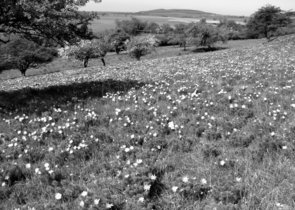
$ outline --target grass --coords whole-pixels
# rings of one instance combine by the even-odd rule
[[[0,84],[0,131],[1,135],[0,152],[0,208],[5,209],[127,209],[211,209],[259,209],[295,209],[294,162],[295,114],[295,69],[294,50],[295,36],[286,36],[269,43],[241,49],[234,49],[155,59],[149,59],[138,62],[119,63],[97,71],[96,67],[4,81]]]
[[[60,58],[46,65],[44,65],[36,69],[32,68],[27,71],[27,76],[32,76],[45,74],[49,74],[55,72],[59,72],[68,70],[79,69],[83,68],[83,63],[72,59],[69,60]],[[188,51],[183,51],[183,48],[176,46],[169,46],[167,47],[158,47],[152,54],[142,57],[143,60],[148,60],[152,59],[170,57],[174,56],[178,56],[198,53],[194,47],[188,47]],[[244,40],[230,41],[225,44],[219,44],[217,47],[223,48],[236,49],[258,45],[266,41],[264,39],[256,40]],[[106,59],[105,58],[107,65],[114,66],[118,64],[127,63],[133,61],[127,54],[123,52],[119,55],[112,53],[107,54]],[[0,74],[0,81],[10,79],[21,77],[21,73],[17,70],[8,70],[10,71],[5,71]],[[101,61],[98,59],[94,59],[89,61],[89,67],[93,67],[95,66],[99,69],[103,68]]]

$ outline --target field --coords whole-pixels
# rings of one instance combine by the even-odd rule
[[[53,72],[58,72],[66,70],[72,70],[79,69],[83,68],[83,63],[79,61],[72,59],[65,59],[59,58],[54,61],[46,65],[44,65],[38,68],[32,68],[27,71],[27,76],[31,77],[32,76],[43,74],[49,74]],[[176,46],[169,46],[167,47],[157,47],[152,53],[148,55],[143,57],[142,60],[149,60],[159,58],[192,54],[197,54],[202,52],[202,49],[197,49],[194,47],[188,47],[188,51],[183,51],[183,48]],[[216,45],[217,48],[224,49],[239,49],[241,48],[255,46],[267,41],[264,39],[252,40],[245,40],[229,41],[224,44],[220,43]],[[119,64],[133,61],[133,59],[128,56],[126,52],[122,52],[119,56],[113,53],[108,53],[105,58],[107,66],[112,65],[110,66],[115,66]],[[17,70],[11,70],[7,71],[3,71],[0,75],[0,81],[10,79],[21,77],[21,73]],[[99,69],[103,68],[101,61],[98,59],[94,59],[89,61],[89,67],[95,66]]]
[[[173,10],[159,11],[149,11],[138,13],[103,13],[103,15],[100,15],[100,19],[97,19],[92,22],[92,26],[93,32],[102,32],[102,31],[115,28],[116,24],[115,25],[116,20],[123,20],[130,19],[134,17],[144,21],[152,22],[156,22],[160,25],[165,24],[176,25],[174,24],[184,23],[199,22],[202,18],[206,18],[208,23],[213,23],[218,24],[220,19],[226,18],[229,20],[234,20],[239,23],[243,24],[245,17],[228,16],[217,15],[208,13],[200,12],[199,13],[194,11],[190,14],[188,14],[184,11],[174,12]]]
[[[175,25],[181,23],[185,23],[185,24],[193,22],[199,22],[201,18],[191,18],[171,17],[152,16],[134,15],[111,15],[107,16],[101,16],[100,19],[97,19],[93,21],[91,26],[93,31],[95,33],[110,29],[114,29],[116,25],[116,20],[128,20],[134,17],[143,21],[151,22],[155,22],[160,25],[166,24]],[[208,19],[207,22],[210,23],[219,23],[219,21],[217,20]]]
[[[157,10],[153,10],[138,12],[134,14],[139,15],[149,16],[166,17],[184,18],[195,19],[200,19],[205,18],[208,20],[221,20],[225,19],[232,20],[240,22],[243,22],[246,17],[244,16],[239,16],[223,15],[212,13],[197,10],[193,10],[173,9],[155,9]]]
[[[166,24],[174,25],[180,23],[187,23],[199,21],[200,19],[187,18],[171,17],[151,16],[138,15],[120,14],[109,14],[104,16],[100,16],[100,19],[97,19],[93,21],[91,26],[93,31],[93,32],[97,33],[98,32],[102,32],[109,29],[114,29],[116,25],[116,20],[128,20],[132,18],[133,17],[137,18],[143,21],[154,22],[158,23],[159,25]]]
[[[81,209],[142,210],[146,209],[187,210],[201,209],[208,210],[290,210],[295,208],[295,74],[295,36],[285,36],[268,43],[211,52],[144,60],[138,62],[128,61],[98,69],[94,66],[89,68],[65,71],[49,74],[1,81],[0,86],[0,172],[0,209]]]

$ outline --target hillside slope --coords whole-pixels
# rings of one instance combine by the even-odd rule
[[[177,9],[155,9],[157,10],[141,11],[134,14],[143,15],[161,16],[168,17],[182,17],[187,16],[202,15],[218,15],[216,14],[210,13],[197,10],[193,10]]]
[[[212,18],[219,19],[225,18],[236,19],[240,19],[241,17],[236,16],[224,15],[206,12],[198,10],[180,9],[155,9],[157,10],[142,11],[134,13],[134,15],[154,16],[168,17],[185,18],[207,18],[214,19]]]
[[[24,78],[18,78],[1,82],[0,87],[0,91],[10,91],[17,90],[28,87],[34,87],[38,88],[47,87],[53,85],[62,85],[70,83],[74,81],[81,82],[90,80],[91,81],[105,79],[117,79],[121,80],[128,79],[151,80],[159,80],[163,76],[162,71],[165,75],[180,69],[186,72],[198,75],[208,71],[219,71],[221,66],[223,70],[232,71],[235,66],[239,69],[246,69],[249,71],[241,71],[240,74],[245,74],[257,66],[268,66],[272,67],[281,64],[283,69],[283,65],[288,65],[282,62],[292,58],[295,53],[291,46],[294,44],[295,36],[291,35],[292,36],[283,36],[270,43],[260,44],[256,46],[243,49],[234,49],[184,56],[173,57],[141,61],[139,62],[128,62],[124,64],[107,66],[106,68],[100,68],[93,67],[85,69],[75,70],[74,71],[70,70],[62,72],[53,73],[48,75],[41,75]]]
[[[45,209],[82,210],[86,209],[119,210],[133,210],[226,209],[263,209],[288,210],[295,209],[295,76],[295,36],[278,37],[275,41],[247,48],[227,50],[217,52],[142,61],[107,67],[102,69],[93,68],[4,81],[0,85],[0,102],[5,102],[4,107],[0,107],[0,209]]]

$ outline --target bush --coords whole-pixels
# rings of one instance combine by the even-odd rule
[[[121,30],[117,30],[113,32],[111,32],[108,36],[108,42],[110,43],[112,50],[113,50],[118,54],[122,51],[126,50],[127,48],[127,42],[130,38],[130,36],[128,34]]]
[[[160,25],[154,22],[149,22],[151,23],[148,23],[145,29],[146,34],[147,33],[158,34],[160,32],[161,28],[162,27],[158,26]]]
[[[195,24],[191,26],[191,27],[188,31],[189,36],[190,34],[192,44],[194,44],[197,46],[205,46],[209,48],[212,48],[215,43],[219,41],[226,42],[227,40],[226,32],[225,31],[211,25],[205,24]]]
[[[295,27],[284,27],[277,29],[273,35],[273,36],[277,37],[278,36],[282,36],[291,34],[295,34]]]
[[[144,31],[148,24],[147,23],[147,22],[142,21],[136,18],[132,18],[131,20],[123,20],[121,21],[117,20],[116,22],[116,26],[119,30],[120,29],[126,33],[133,36],[139,35],[140,33],[144,32]]]
[[[228,38],[228,40],[240,40],[247,39],[247,33],[244,31],[229,31],[226,35]]]
[[[143,56],[151,53],[156,45],[157,45],[157,41],[155,37],[151,35],[147,35],[149,36],[134,37],[130,42],[128,45],[128,51],[130,56],[137,59],[138,61]]]
[[[246,39],[247,37],[246,30],[246,26],[239,24],[232,20],[228,20],[224,19],[225,20],[221,20],[219,26],[218,24],[218,28],[220,28],[220,30],[224,30],[226,33],[227,38],[230,40],[237,40]]]
[[[161,30],[160,30],[162,34],[170,34],[174,32],[174,29],[170,26],[172,25],[167,24],[163,24],[161,27]]]
[[[158,46],[168,46],[177,45],[178,43],[179,42],[175,42],[174,39],[174,35],[170,35],[160,34],[158,35],[155,36],[155,37],[158,41]]]

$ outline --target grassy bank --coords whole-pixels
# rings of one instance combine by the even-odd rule
[[[0,112],[0,161],[0,205],[2,209],[28,208],[43,209],[170,209],[294,209],[295,189],[295,158],[294,154],[295,124],[295,65],[294,36],[286,36],[266,44],[261,44],[247,48],[223,50],[213,52],[145,60],[138,62],[122,62],[98,70],[95,66],[90,68],[2,81],[0,85],[0,98],[2,102]]]
[[[38,75],[49,74],[55,72],[60,72],[68,70],[75,70],[83,68],[83,62],[72,59],[65,59],[59,58],[49,64],[40,67],[35,69],[34,68],[27,70],[27,76],[33,76]],[[166,47],[159,47],[154,50],[152,54],[142,57],[142,60],[147,60],[161,58],[177,56],[202,53],[202,49],[197,49],[194,47],[188,47],[188,51],[183,51],[183,48],[176,46],[170,46]],[[230,41],[225,44],[218,44],[217,47],[219,50],[226,49],[241,49],[247,47],[255,46],[265,42],[265,40],[263,39],[244,40]],[[124,52],[119,55],[112,53],[107,54],[105,59],[107,66],[116,66],[117,64],[121,64],[128,63],[134,61],[133,59],[128,56],[126,52]],[[0,76],[0,81],[15,78],[22,77],[21,73],[17,70],[9,70],[1,73]],[[89,61],[89,67],[92,67],[96,66],[98,70],[104,67],[99,59],[94,59]]]

